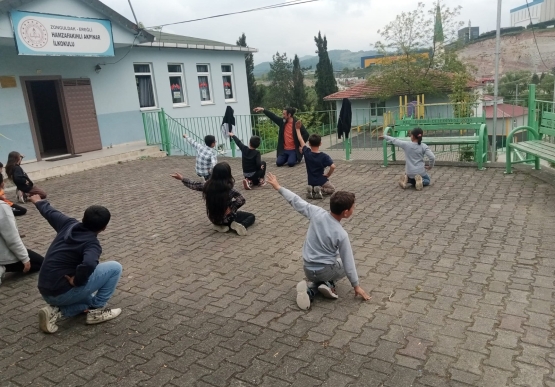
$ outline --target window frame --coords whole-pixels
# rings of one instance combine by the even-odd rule
[[[133,66],[135,81],[136,79],[135,85],[137,81],[137,76],[150,76],[150,80],[151,82],[154,101],[154,106],[148,107],[140,107],[140,96],[138,93],[139,103],[139,107],[141,111],[155,110],[159,109],[159,105],[157,96],[156,87],[156,83],[154,77],[153,63],[148,62],[133,62]],[[149,66],[149,73],[140,73],[135,71],[135,65],[145,65]]]
[[[197,86],[200,94],[200,87],[198,83],[198,78],[202,76],[206,77],[208,81],[208,91],[210,95],[210,99],[205,101],[204,102],[201,98],[201,105],[211,105],[215,104],[214,99],[214,91],[212,86],[211,75],[210,76],[211,71],[210,64],[208,63],[197,63],[196,66],[197,82]],[[198,67],[199,66],[207,66],[207,72],[199,72]]]
[[[374,102],[370,102],[370,116],[373,117],[378,117],[383,116],[387,108],[386,103],[386,101],[372,101]],[[379,114],[381,109],[381,115]]]
[[[225,91],[225,84],[224,87],[224,99],[226,103],[233,103],[237,102],[236,92],[236,88],[233,86],[235,85],[234,72],[233,64],[229,63],[222,63],[221,66],[222,78],[222,82],[224,81],[224,77],[229,76],[231,80],[231,89],[233,97],[234,98],[226,98]],[[223,66],[228,66],[232,69],[231,70],[230,72],[224,72],[223,70]]]
[[[188,101],[187,90],[185,78],[184,65],[183,63],[178,63],[168,62],[167,65],[168,75],[168,79],[170,79],[170,86],[171,84],[171,77],[181,77],[181,90],[183,102],[179,103],[174,103],[172,94],[172,104],[174,108],[185,107],[189,107]],[[181,72],[170,72],[169,66],[181,66]]]

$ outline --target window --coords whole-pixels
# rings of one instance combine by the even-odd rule
[[[183,65],[179,64],[168,64],[168,68],[170,88],[172,100],[174,106],[186,106],[187,102],[185,92],[185,86],[183,70]]]
[[[150,64],[134,64],[134,71],[136,80],[137,90],[139,98],[140,108],[156,108],[156,101],[154,91],[152,70]]]
[[[370,112],[371,116],[382,116],[385,112],[385,110],[386,106],[385,101],[381,101],[377,102],[371,102],[370,105]]]
[[[232,65],[221,65],[223,82],[225,101],[230,102],[235,101],[235,96],[233,88],[233,78]]]
[[[205,64],[201,65],[197,65],[197,70],[199,89],[201,101],[201,104],[207,104],[212,103],[211,89],[210,84],[210,80],[209,65]]]

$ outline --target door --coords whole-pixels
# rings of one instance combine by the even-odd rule
[[[69,150],[67,142],[67,132],[64,123],[63,116],[63,112],[61,104],[62,100],[60,94],[59,81],[55,80],[37,80],[33,81],[26,81],[25,84],[31,110],[31,114],[39,152],[41,158],[47,158],[67,154]]]
[[[102,149],[102,145],[94,102],[93,94],[90,79],[62,79],[64,101],[69,127],[69,132],[70,148],[74,154],[88,152]]]

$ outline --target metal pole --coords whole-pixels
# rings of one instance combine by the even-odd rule
[[[139,23],[134,10],[132,5],[131,0],[128,0],[128,2],[129,4],[133,15],[137,26],[139,26]]]
[[[499,68],[500,46],[500,36],[501,20],[502,0],[498,0],[497,5],[497,19],[496,42],[495,71],[494,84],[493,124],[493,131],[492,152],[491,161],[494,162],[496,161],[496,151],[497,129],[497,106],[499,79]]]

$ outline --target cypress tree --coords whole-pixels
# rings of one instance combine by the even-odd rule
[[[316,89],[318,108],[321,110],[325,110],[325,106],[323,98],[338,91],[337,83],[336,82],[333,71],[333,67],[327,51],[327,39],[325,35],[322,39],[320,31],[314,39],[318,50],[319,61],[317,65],[315,74],[316,78],[315,91]]]
[[[302,112],[306,110],[307,101],[307,97],[305,89],[304,80],[304,76],[300,64],[300,60],[296,54],[293,61],[293,70],[292,74],[293,78],[293,86],[291,96],[291,101],[290,105],[298,110]]]
[[[260,105],[260,99],[257,93],[256,81],[253,73],[254,67],[253,54],[248,52],[245,56],[245,63],[246,67],[247,81],[249,97],[249,101],[251,110]],[[239,38],[236,43],[239,46],[244,47],[248,47],[246,40],[246,35],[243,33]]]

